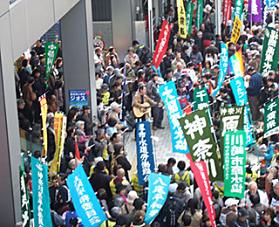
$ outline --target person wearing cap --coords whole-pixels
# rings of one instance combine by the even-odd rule
[[[239,201],[236,199],[232,198],[228,198],[225,202],[225,206],[222,210],[221,212],[220,219],[219,220],[222,227],[230,226],[237,218],[237,206]]]
[[[249,86],[247,88],[247,92],[250,108],[253,122],[254,121],[259,121],[263,118],[262,117],[259,106],[260,104],[260,93],[263,86],[263,84],[262,77],[260,73],[256,71],[254,66],[250,66],[248,69],[248,73],[251,77],[249,82]]]
[[[240,208],[238,211],[237,220],[233,222],[231,226],[234,227],[250,227],[249,214],[246,208]]]

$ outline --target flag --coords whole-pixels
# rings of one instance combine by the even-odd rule
[[[204,5],[203,0],[197,0],[197,4],[196,19],[196,24],[197,30],[200,30],[203,20],[203,15]]]
[[[251,125],[250,114],[250,108],[245,104],[249,102],[248,101],[246,89],[244,85],[244,81],[243,77],[237,77],[235,78],[230,80],[230,84],[237,106],[244,106],[244,129],[246,133],[246,146],[248,146],[254,143],[255,141],[253,137],[252,129]]]
[[[211,121],[209,117],[209,109],[202,109],[204,110],[199,110],[192,113],[179,119],[180,124],[187,142],[191,155],[194,161],[201,161],[201,160],[205,161],[208,167],[211,181],[222,180],[221,155],[218,146],[215,141],[214,136],[212,132],[212,126]]]
[[[189,152],[186,141],[181,128],[178,120],[183,114],[180,104],[178,100],[178,96],[175,84],[172,80],[164,85],[161,85],[159,88],[160,97],[164,103],[168,113],[168,116],[170,127],[172,142],[172,150],[173,152],[184,153],[184,154]]]
[[[67,120],[66,115],[65,117],[63,113],[57,113],[56,111],[54,118],[54,125],[56,150],[55,151],[54,157],[50,164],[50,172],[58,173],[60,171],[61,157],[63,153],[64,145],[66,134],[66,128]]]
[[[241,50],[239,51],[238,51],[233,55],[229,58],[229,66],[231,71],[234,75],[236,77],[243,77],[245,72],[243,61],[242,54]]]
[[[219,72],[217,85],[216,89],[213,90],[212,95],[214,97],[216,96],[222,86],[225,79],[225,77],[227,73],[229,60],[228,55],[228,49],[226,44],[222,42],[220,45],[221,45],[220,61],[219,66]]]
[[[79,143],[75,142],[75,158],[78,162],[79,161],[81,160],[80,153],[79,149],[78,144]]]
[[[34,221],[34,226],[42,227],[44,226],[51,227],[52,225],[51,217],[50,204],[50,200],[48,186],[48,166],[44,164],[43,164],[37,159],[33,157],[31,158],[32,180],[32,193]]]
[[[148,191],[148,195],[147,208],[144,220],[146,224],[151,224],[159,213],[165,202],[167,198],[171,177],[156,173],[152,173],[149,175],[148,182],[148,186],[149,190]]]
[[[236,44],[240,36],[240,34],[242,26],[242,22],[239,18],[238,16],[235,16],[233,27],[231,37],[231,43],[232,41],[235,45]]]
[[[193,162],[190,158],[190,166],[197,184],[200,189],[203,201],[207,209],[207,211],[211,224],[212,227],[216,227],[215,218],[215,210],[213,206],[212,195],[210,184],[208,176],[208,172],[206,162],[202,161],[197,162]]]
[[[43,147],[41,156],[43,159],[46,155],[48,147],[47,134],[47,126],[46,126],[48,107],[45,93],[44,95],[40,96],[39,99],[41,111],[42,123],[43,142]]]
[[[24,165],[23,158],[22,159],[22,163],[20,167],[20,186],[21,204],[21,211],[22,223],[22,227],[30,227],[30,215],[31,211],[30,208],[29,191],[26,182],[26,174],[24,169]]]
[[[262,4],[261,0],[249,0],[248,7],[248,20],[253,22],[256,23],[262,23]]]
[[[45,45],[45,51],[46,55],[45,62],[45,73],[47,78],[48,78],[55,60],[58,52],[59,46],[57,43],[49,42],[48,41]]]
[[[158,68],[168,47],[168,44],[171,32],[172,25],[167,22],[167,20],[164,20],[162,24],[162,26],[158,41],[156,47],[153,57],[153,59],[152,64],[156,67],[154,68]]]
[[[235,0],[234,9],[234,18],[237,17],[240,19],[242,19],[242,14],[243,10],[244,0]]]
[[[186,13],[186,20],[187,34],[190,36],[192,33],[192,27],[194,7],[194,3],[190,0],[187,4]]]
[[[266,138],[268,137],[279,133],[279,98],[278,98],[271,100],[271,102],[270,102],[264,106],[264,137]]]
[[[137,158],[137,169],[138,179],[139,185],[142,185],[147,182],[149,174],[150,174],[155,170],[155,166],[151,136],[150,122],[146,121],[141,121],[143,122],[137,122],[136,125],[136,136]]]
[[[178,21],[178,26],[179,36],[184,39],[188,38],[187,37],[186,20],[186,15],[185,11],[184,2],[183,0],[177,0],[177,5]]]
[[[231,6],[231,0],[224,0],[223,5],[223,22],[225,26],[227,25],[227,21],[230,20],[231,20],[232,13]]]
[[[266,27],[264,35],[264,39],[262,51],[260,68],[260,72],[264,75],[270,71],[276,71],[277,69],[279,58],[279,41],[278,39],[279,35],[279,31],[273,28],[269,27]]]
[[[224,196],[231,197],[237,197],[241,199],[244,198],[245,185],[246,177],[246,155],[245,146],[246,142],[245,141],[246,133],[241,130],[237,131],[229,131],[225,133],[224,140]]]
[[[76,212],[81,220],[83,225],[86,227],[97,227],[103,222],[108,219],[105,214],[89,182],[82,166],[83,165],[78,165],[78,166],[71,175],[68,176],[67,181],[67,185],[69,189],[74,207]]]
[[[193,93],[194,105],[193,109],[196,110],[200,110],[206,108],[208,108],[209,98],[207,91],[207,89],[205,87],[201,88],[197,88],[199,87],[195,88]]]

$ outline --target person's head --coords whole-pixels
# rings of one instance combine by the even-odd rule
[[[141,198],[136,198],[133,203],[133,205],[136,211],[137,210],[141,210],[145,211],[146,207],[146,205],[143,199]]]
[[[181,161],[178,162],[177,166],[180,171],[185,170],[186,164],[185,162],[181,160]]]
[[[100,188],[97,192],[97,197],[99,200],[103,200],[107,199],[107,194],[105,189],[104,188]]]
[[[132,222],[133,224],[133,226],[145,226],[144,224],[144,220],[145,212],[141,210],[137,210],[139,211],[136,211]]]
[[[109,65],[106,69],[106,71],[108,75],[112,75],[114,71],[114,67],[110,66]]]
[[[167,174],[168,173],[168,169],[166,165],[164,164],[159,164],[158,167],[158,172],[163,174]]]
[[[132,45],[135,49],[136,48],[139,46],[139,42],[137,40],[133,40]]]
[[[177,51],[175,55],[176,60],[180,60],[181,58],[181,52]]]
[[[115,144],[114,145],[114,155],[116,156],[124,153],[124,147],[122,143],[117,143]]]
[[[71,126],[67,128],[67,136],[72,137],[74,137],[75,131],[75,127]]]
[[[23,99],[19,99],[17,102],[18,109],[22,109],[20,110],[24,109],[25,105],[25,101]]]
[[[183,227],[190,227],[191,225],[192,218],[191,217],[187,212],[184,212],[184,216],[183,214],[182,219]]]
[[[37,40],[35,45],[37,46],[35,47],[41,47],[42,45],[42,40]]]
[[[87,114],[86,115],[90,114],[90,107],[86,105],[85,104],[82,108],[83,114]]]
[[[119,168],[116,173],[116,174],[118,178],[122,178],[125,177],[125,170],[123,168]]]
[[[251,195],[255,195],[257,193],[258,187],[256,182],[255,181],[251,181],[248,185],[248,189]]]
[[[274,214],[274,210],[272,208],[268,208],[262,212],[262,218],[265,222],[269,222],[273,220]]]
[[[249,214],[246,208],[240,208],[238,211],[238,222],[243,223],[246,221],[249,216]]]
[[[127,196],[127,201],[130,205],[134,205],[133,204],[135,200],[135,199],[139,198],[136,191],[132,190],[130,191],[129,192]]]
[[[111,103],[110,107],[112,111],[117,113],[118,115],[121,111],[121,106],[116,102],[112,102],[114,103]]]
[[[237,199],[232,198],[228,198],[225,202],[225,207],[229,209],[230,210],[234,211],[235,213],[237,210],[237,206],[239,202]]]
[[[183,68],[183,66],[181,62],[177,62],[176,65],[176,67],[177,71],[181,71]]]
[[[114,118],[110,117],[107,122],[108,126],[111,127],[115,127],[116,123],[117,125],[117,120]]]
[[[121,141],[121,134],[116,132],[114,133],[113,133],[110,139],[113,144],[120,143]]]
[[[67,120],[68,122],[75,121],[79,111],[78,108],[74,107],[72,107],[69,111],[67,115]]]
[[[137,75],[138,79],[143,79],[145,77],[145,73],[144,70],[140,69],[139,71],[138,69]]]
[[[143,84],[139,84],[138,90],[140,95],[145,95],[146,93],[146,86],[142,83]]]
[[[128,55],[133,55],[134,53],[134,48],[132,47],[130,47],[127,52],[128,52]]]
[[[116,186],[116,193],[120,195],[126,195],[127,193],[126,187],[127,189],[127,187],[121,183],[117,183]]]
[[[152,80],[156,82],[157,80],[158,82],[158,78],[159,78],[157,73],[153,73],[152,76]]]
[[[279,182],[278,182],[273,186],[273,190],[277,197],[278,195],[279,197]]]
[[[61,68],[63,64],[63,61],[61,57],[58,57],[56,60],[55,64],[56,68]]]
[[[32,76],[36,79],[38,79],[40,76],[40,70],[36,68],[35,68],[32,73]]]
[[[187,186],[185,182],[181,181],[183,182],[179,182],[176,190],[178,191],[176,192],[183,193],[184,193]]]
[[[173,158],[169,158],[167,162],[167,166],[169,167],[173,167],[176,163],[176,160]]]
[[[104,162],[105,161],[101,161],[97,162],[97,163],[95,167],[95,170],[101,172],[105,170],[106,166]]]
[[[80,120],[76,122],[76,125],[77,129],[84,131],[82,130],[84,130],[85,122]]]

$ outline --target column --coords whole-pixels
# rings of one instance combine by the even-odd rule
[[[84,89],[89,92],[89,104],[91,107],[92,116],[97,116],[97,107],[96,90],[95,77],[94,60],[93,37],[91,0],[82,0],[72,8],[61,20],[61,30],[62,42],[65,84],[65,92],[66,110],[69,106],[69,90],[75,90]]]

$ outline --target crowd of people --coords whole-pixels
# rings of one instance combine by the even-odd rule
[[[216,214],[216,223],[220,226],[246,227],[251,226],[279,226],[279,183],[278,179],[279,163],[279,134],[263,139],[263,107],[266,102],[278,96],[279,73],[271,71],[264,75],[259,72],[262,48],[264,28],[260,25],[250,26],[249,21],[244,21],[245,29],[242,33],[237,44],[229,42],[231,27],[227,26],[222,35],[214,35],[214,9],[211,2],[205,6],[203,23],[199,32],[193,25],[193,33],[186,39],[181,39],[178,34],[177,18],[173,6],[169,6],[166,17],[173,25],[168,49],[160,66],[161,76],[152,67],[152,53],[149,48],[134,40],[124,59],[120,59],[113,45],[106,50],[99,46],[95,46],[94,65],[95,63],[98,113],[97,120],[93,121],[90,111],[91,106],[85,106],[81,109],[73,107],[66,111],[64,103],[64,82],[62,50],[61,46],[50,75],[45,75],[45,50],[41,39],[36,42],[29,54],[25,54],[15,63],[16,75],[16,85],[19,122],[20,128],[31,133],[37,125],[41,125],[40,106],[38,99],[41,95],[46,94],[48,107],[47,125],[48,145],[46,163],[50,163],[53,159],[56,148],[54,126],[54,113],[58,111],[67,112],[67,132],[59,173],[49,172],[49,188],[53,226],[82,226],[72,203],[70,194],[66,184],[67,176],[73,172],[78,164],[82,165],[108,219],[100,226],[149,226],[144,223],[147,201],[148,185],[138,185],[137,173],[131,173],[131,161],[127,157],[127,151],[136,154],[136,150],[126,150],[123,141],[123,134],[133,130],[136,121],[152,119],[152,130],[163,130],[164,109],[158,90],[159,85],[169,81],[175,81],[181,107],[185,113],[191,111],[193,104],[193,89],[205,87],[210,98],[209,103],[217,136],[220,123],[219,109],[223,106],[236,104],[229,81],[235,76],[229,72],[216,98],[212,96],[212,91],[216,88],[219,74],[220,42],[228,43],[229,57],[241,48],[245,66],[245,81],[251,114],[251,122],[256,143],[249,147],[248,152],[257,153],[262,161],[254,165],[248,161],[246,167],[246,190],[244,199],[228,198],[224,197],[224,187],[222,182],[212,182],[213,203]],[[211,226],[207,212],[193,175],[187,163],[170,158],[167,163],[161,163],[157,168],[158,173],[171,176],[171,183],[167,200],[151,226],[169,227],[174,226]],[[134,116],[132,107],[147,108],[146,103],[151,106],[151,115]],[[30,161],[26,160],[25,167],[30,194],[32,195]],[[33,155],[39,158],[42,151],[35,151]],[[267,24],[271,22],[267,16]]]

